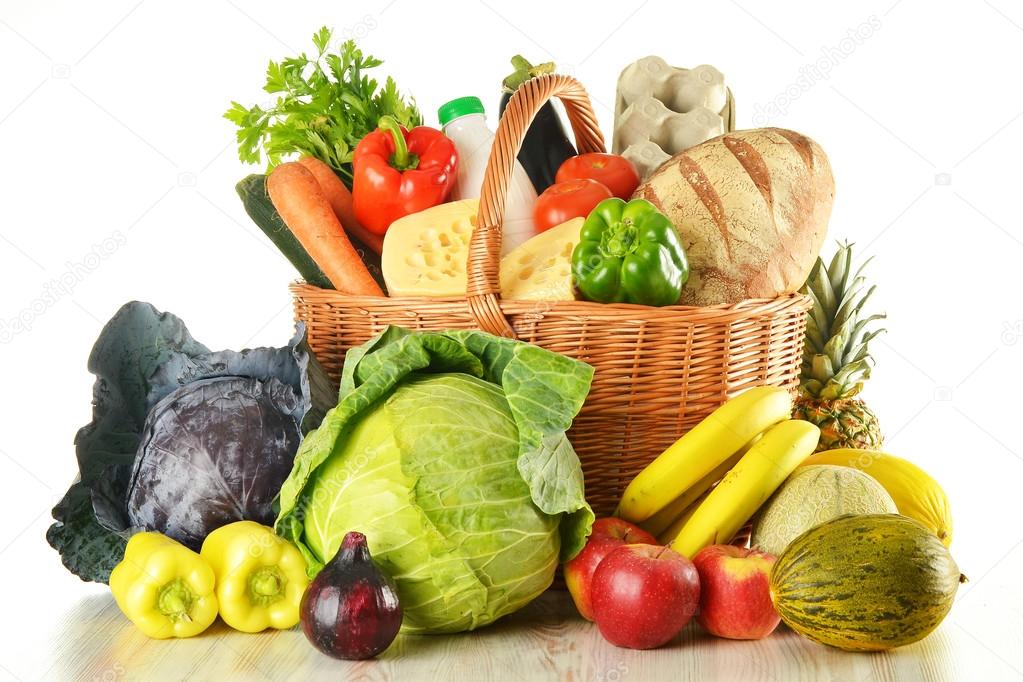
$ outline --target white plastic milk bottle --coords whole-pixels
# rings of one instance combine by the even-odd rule
[[[467,96],[452,100],[439,107],[438,116],[443,131],[455,144],[459,157],[457,179],[450,198],[454,200],[479,198],[486,168],[495,136],[486,124],[484,106],[478,97]],[[502,255],[506,254],[536,234],[533,217],[534,205],[537,199],[537,195],[527,174],[517,160],[506,202],[503,226]]]

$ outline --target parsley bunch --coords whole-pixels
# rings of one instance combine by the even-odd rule
[[[256,104],[248,108],[236,101],[223,116],[238,125],[237,138],[240,159],[247,163],[260,163],[264,153],[270,169],[291,154],[308,154],[321,160],[334,169],[350,187],[352,178],[351,160],[355,146],[366,134],[376,129],[380,116],[389,115],[408,128],[422,124],[422,117],[412,98],[407,104],[400,95],[392,78],[388,77],[380,90],[376,80],[364,75],[365,71],[381,65],[381,60],[363,54],[351,39],[342,43],[337,53],[329,52],[332,31],[324,26],[312,38],[318,54],[312,59],[305,54],[269,63],[264,91],[279,95],[272,107],[264,108]]]

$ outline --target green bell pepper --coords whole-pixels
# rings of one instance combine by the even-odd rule
[[[585,299],[605,303],[629,303],[656,306],[672,305],[677,303],[689,274],[687,259],[678,234],[670,220],[651,203],[643,199],[633,199],[627,203],[619,198],[610,198],[599,203],[590,213],[581,229],[580,240],[572,255],[572,273],[577,287]]]

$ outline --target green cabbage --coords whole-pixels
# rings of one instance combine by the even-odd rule
[[[585,501],[581,466],[565,434],[588,392],[593,369],[583,363],[522,343],[477,332],[418,333],[392,327],[371,342],[349,352],[343,372],[340,403],[302,443],[291,474],[282,487],[277,529],[305,554],[314,575],[335,553],[348,530],[366,534],[373,556],[397,583],[407,632],[457,632],[481,627],[525,605],[550,586],[559,560],[568,560],[582,548],[594,517]]]

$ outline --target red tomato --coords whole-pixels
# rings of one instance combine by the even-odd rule
[[[571,179],[582,178],[592,179],[606,186],[614,196],[627,201],[640,183],[639,177],[632,163],[623,157],[614,154],[598,153],[587,153],[566,159],[557,172],[555,182],[560,183]]]
[[[613,196],[609,189],[595,180],[581,178],[556,183],[547,188],[538,198],[534,208],[534,223],[537,231],[541,232],[577,217],[586,217],[598,203]]]

